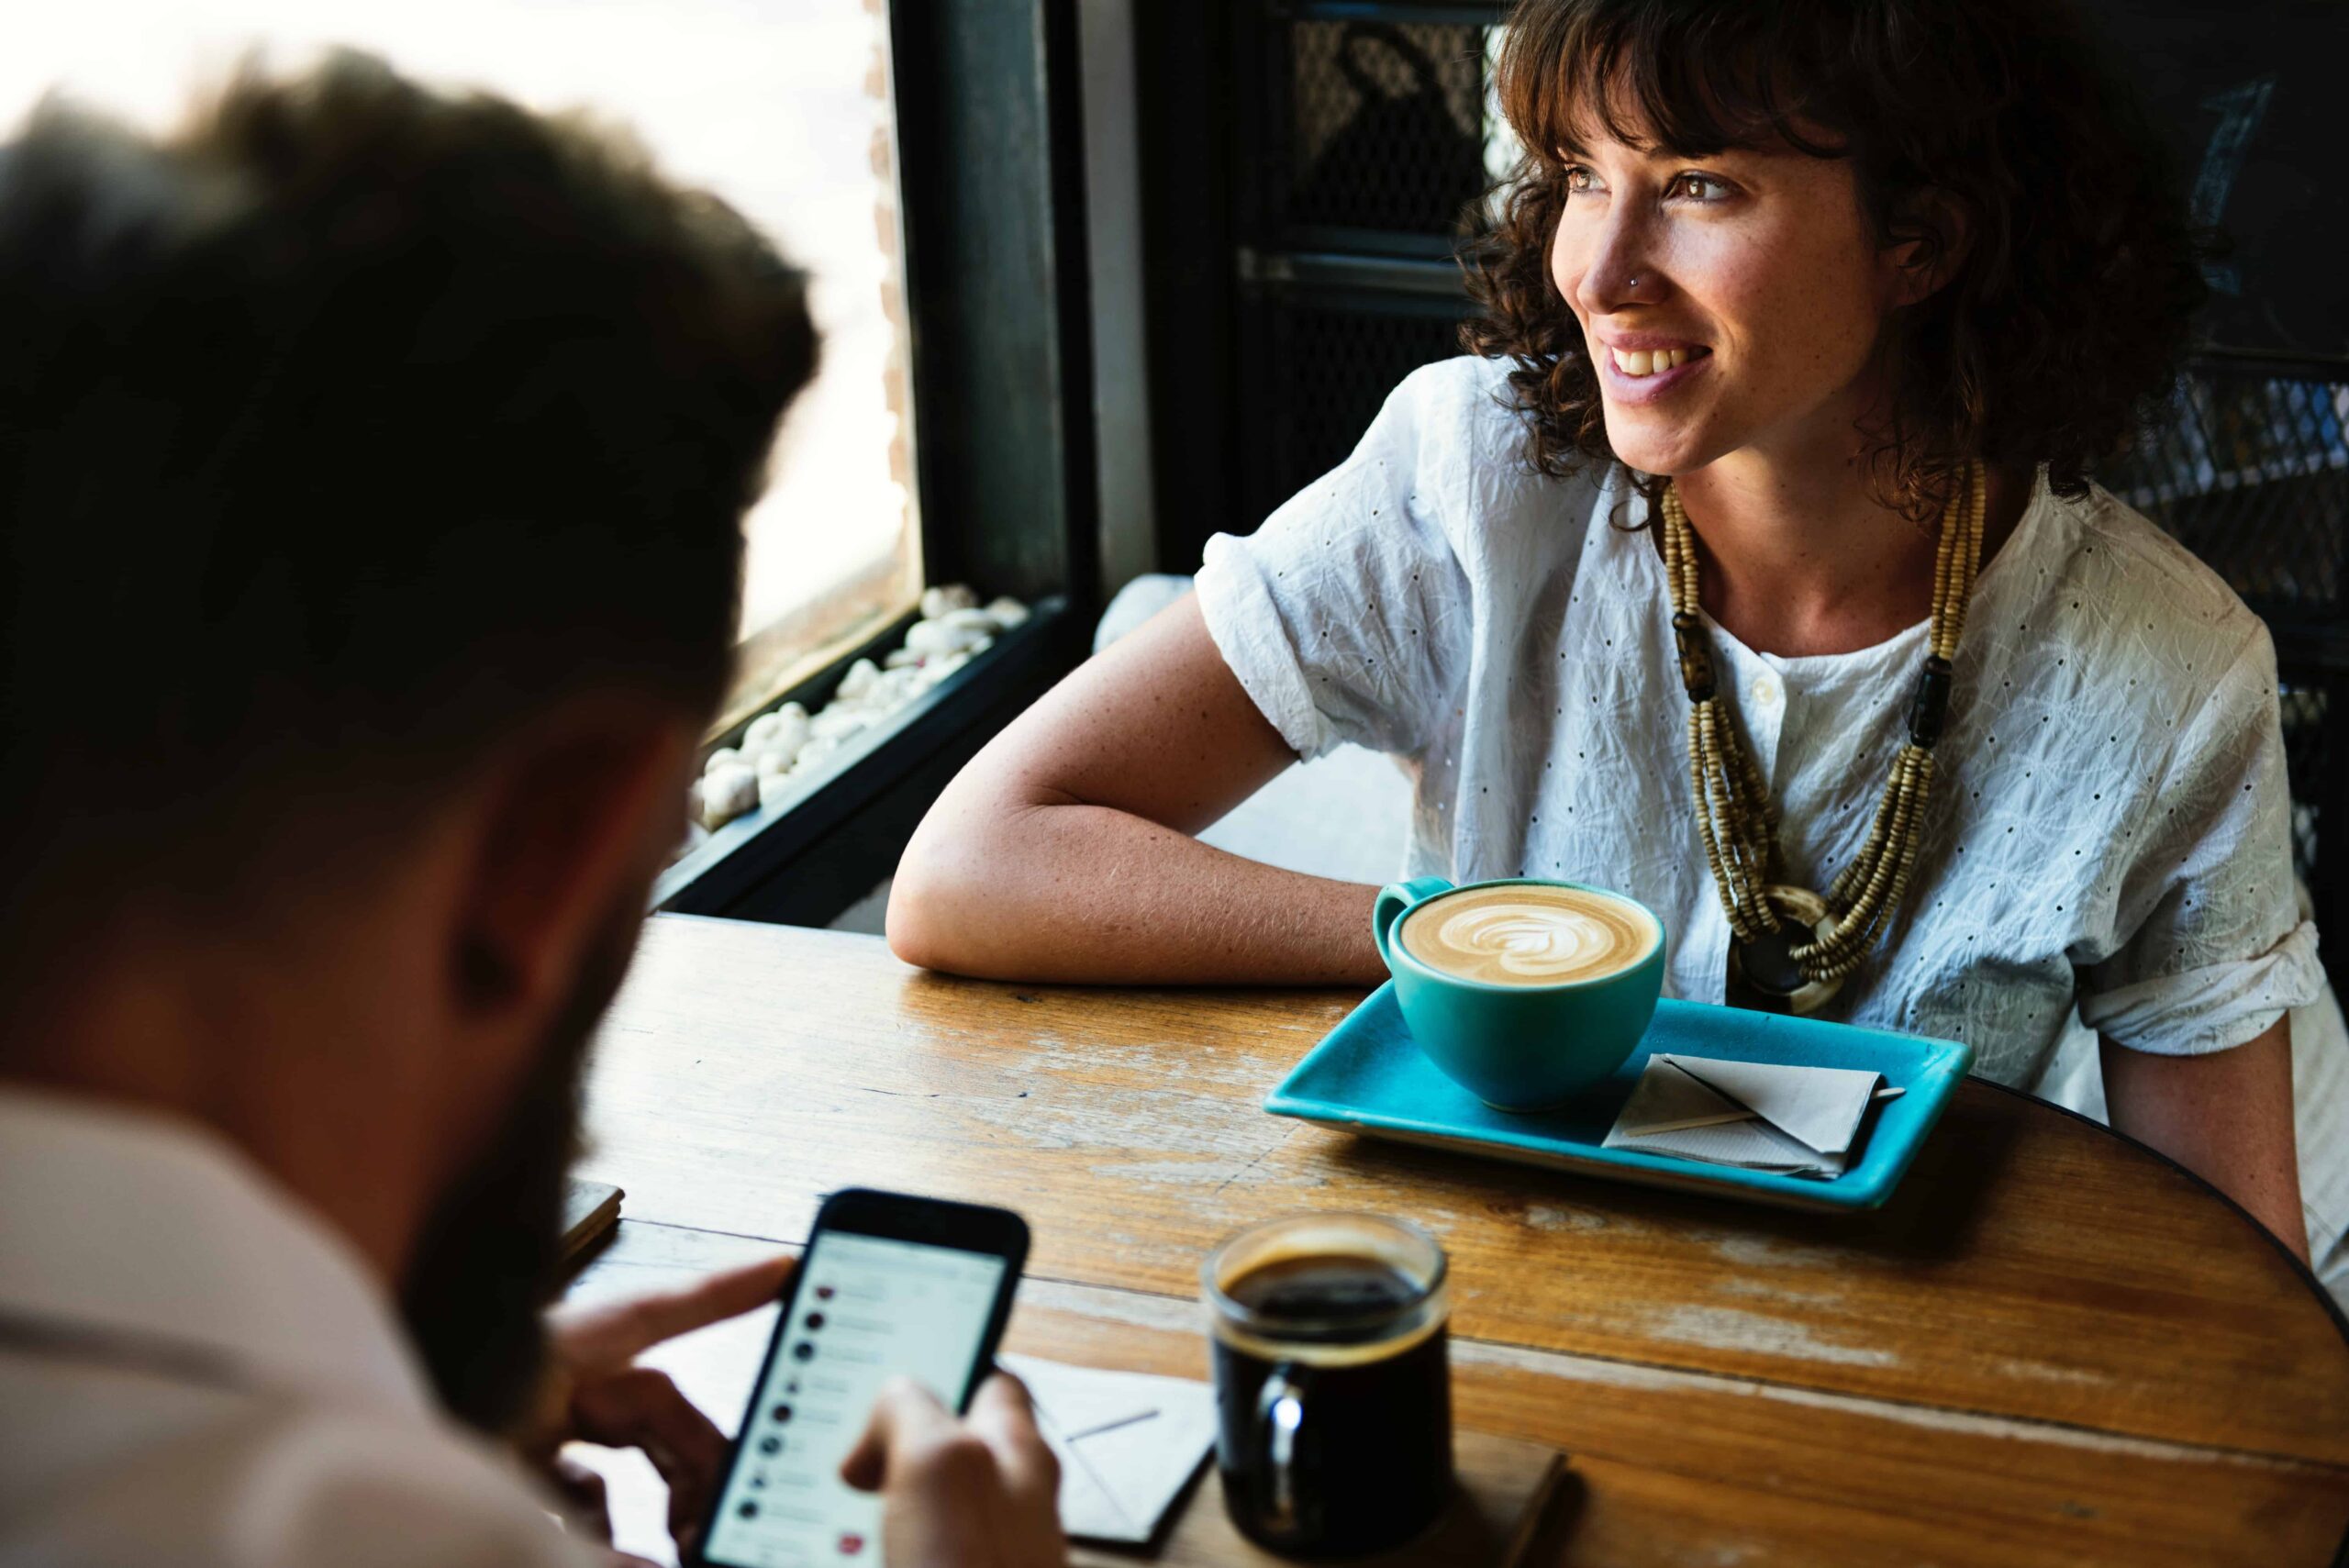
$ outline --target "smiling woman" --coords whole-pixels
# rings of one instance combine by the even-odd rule
[[[1567,880],[1631,894],[1666,924],[1668,995],[1821,1016],[1971,1042],[1983,1075],[2030,1084],[2076,1016],[2104,1036],[2114,1121],[2205,1174],[2299,1249],[2286,1011],[2318,994],[2314,931],[2295,910],[2273,649],[2266,630],[2215,574],[2086,477],[2168,387],[2201,286],[2181,187],[2075,17],[2052,0],[1884,0],[1884,4],[1523,0],[1499,64],[1502,103],[1528,155],[1503,195],[1505,220],[1472,264],[1487,312],[1465,335],[1473,354],[1409,375],[1342,465],[1297,494],[1250,538],[1211,540],[1195,596],[1113,646],[999,738],[942,797],[907,853],[889,921],[900,954],[938,967],[1041,980],[1373,981],[1383,973],[1368,928],[1374,891],[1235,859],[1191,838],[1291,763],[1352,741],[1397,757],[1417,795],[1405,876]]]

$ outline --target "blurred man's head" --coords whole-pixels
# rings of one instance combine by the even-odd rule
[[[802,281],[721,203],[664,183],[626,143],[489,98],[431,94],[354,57],[291,82],[247,75],[162,143],[63,110],[44,110],[0,157],[0,823],[12,905],[0,944],[0,1079],[107,1095],[211,1121],[339,1226],[391,1280],[451,1404],[477,1421],[500,1419],[525,1376],[574,1124],[579,1053],[627,963],[651,877],[678,835],[694,748],[728,667],[739,584],[740,526],[782,409],[813,370]]]

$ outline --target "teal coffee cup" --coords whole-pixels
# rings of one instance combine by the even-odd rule
[[[1432,876],[1390,885],[1380,892],[1374,908],[1374,937],[1393,978],[1399,1008],[1417,1044],[1442,1072],[1496,1109],[1527,1111],[1553,1106],[1617,1071],[1649,1027],[1661,990],[1666,951],[1663,923],[1644,905],[1604,889],[1526,877],[1455,885]]]

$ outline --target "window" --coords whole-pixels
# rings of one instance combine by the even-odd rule
[[[293,70],[338,43],[378,52],[405,72],[434,83],[483,86],[539,109],[584,108],[631,127],[671,176],[710,189],[742,210],[810,273],[824,362],[777,439],[777,483],[751,516],[740,674],[710,743],[739,746],[751,717],[788,699],[818,709],[852,676],[856,655],[883,661],[902,639],[929,578],[1019,599],[1034,612],[983,657],[859,734],[776,803],[735,818],[664,873],[655,896],[662,908],[821,925],[863,897],[892,869],[915,823],[963,761],[1084,655],[1098,563],[1074,7],[1046,0],[974,6],[873,0],[83,0],[17,17],[0,61],[0,136],[52,88],[157,130],[258,45],[273,69]]]
[[[740,666],[719,727],[734,723],[912,606],[921,586],[908,422],[909,380],[899,298],[898,233],[884,20],[877,0],[98,0],[28,10],[11,20],[10,47],[0,54],[0,119],[11,128],[51,87],[154,130],[173,125],[195,92],[221,80],[257,45],[275,69],[295,69],[326,47],[342,43],[382,54],[402,72],[440,84],[484,87],[540,109],[582,108],[632,128],[671,177],[711,190],[741,210],[811,276],[811,306],[825,342],[819,377],[796,403],[777,441],[776,481],[750,517]]]

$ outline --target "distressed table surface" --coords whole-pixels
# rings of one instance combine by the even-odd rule
[[[2349,1338],[2302,1271],[2242,1214],[2177,1168],[2092,1124],[1987,1084],[1965,1084],[1891,1205],[1872,1216],[1801,1216],[1375,1142],[1262,1114],[1263,1095],[1358,1001],[1358,993],[1095,990],[960,982],[906,968],[874,938],[660,916],[603,1033],[590,1080],[586,1173],[627,1189],[621,1233],[573,1290],[592,1297],[657,1286],[802,1240],[822,1193],[861,1184],[1016,1207],[1036,1237],[1008,1346],[1087,1364],[1205,1376],[1194,1296],[1198,1259],[1224,1233],[1297,1208],[1368,1208],[1412,1217],[1440,1236],[1453,1261],[1455,1402],[1462,1425],[1544,1441],[1569,1453],[1570,1479],[1536,1560],[1564,1563],[2326,1564],[2349,1534]],[[765,1327],[754,1318],[682,1340],[655,1356],[729,1423],[745,1396]]]

